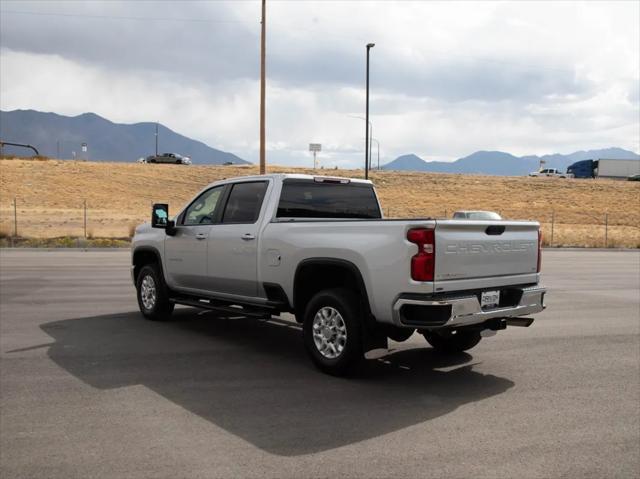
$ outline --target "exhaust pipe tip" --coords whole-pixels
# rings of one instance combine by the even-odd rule
[[[508,326],[529,327],[534,322],[534,318],[524,318],[521,317],[517,318],[510,318],[506,319],[506,324],[510,325]]]

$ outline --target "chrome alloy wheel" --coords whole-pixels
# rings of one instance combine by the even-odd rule
[[[141,284],[140,293],[141,300],[146,310],[152,310],[155,306],[157,297],[155,281],[151,275],[146,275],[143,279]]]
[[[312,326],[314,343],[318,351],[327,359],[335,359],[341,355],[346,345],[347,339],[347,332],[345,323],[339,312],[334,307],[326,306],[320,309],[314,317]]]

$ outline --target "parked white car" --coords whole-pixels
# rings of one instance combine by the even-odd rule
[[[455,219],[483,220],[502,220],[501,216],[497,213],[492,211],[475,211],[461,210],[454,213],[452,218]]]
[[[529,177],[549,177],[568,178],[573,177],[573,174],[563,173],[559,170],[554,168],[545,168],[547,169],[542,169],[538,171],[529,173]]]

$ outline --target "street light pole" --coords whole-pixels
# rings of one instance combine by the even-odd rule
[[[266,167],[265,154],[265,59],[266,23],[265,25],[266,17],[266,0],[262,0],[261,40],[261,68],[260,91],[260,174],[265,174]]]
[[[365,117],[366,124],[365,128],[366,132],[365,141],[365,179],[368,179],[369,157],[370,144],[369,139],[369,72],[369,65],[370,49],[376,45],[373,43],[368,43],[366,46],[366,113]]]
[[[158,154],[158,122],[156,122],[155,133],[155,155],[157,158]]]
[[[371,141],[376,143],[377,147],[377,170],[381,169],[380,168],[380,144],[378,140],[372,137],[371,136]]]
[[[372,156],[372,141],[378,141],[373,138],[373,127],[372,122],[364,117],[355,115],[347,115],[347,116],[365,121],[365,125],[368,125],[369,133],[369,141],[365,135],[365,156],[367,153],[367,144],[368,146],[368,154],[370,159]],[[378,153],[379,155],[379,150]]]
[[[369,147],[369,166],[371,165],[372,161],[372,154],[373,134],[373,126],[371,123],[370,128]]]

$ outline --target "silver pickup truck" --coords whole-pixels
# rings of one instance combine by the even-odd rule
[[[529,326],[534,319],[524,317],[544,310],[545,289],[540,287],[540,228],[537,222],[416,219],[384,219],[372,182],[365,180],[289,174],[278,174],[230,179],[211,184],[196,195],[172,220],[166,204],[154,204],[151,222],[137,227],[132,245],[132,274],[142,315],[151,320],[167,319],[177,304],[263,318],[291,312],[302,326],[304,344],[313,362],[323,371],[337,375],[348,373],[371,349],[387,348],[387,339],[405,341],[417,330],[436,350],[454,354],[474,347],[481,339],[511,325]]]

